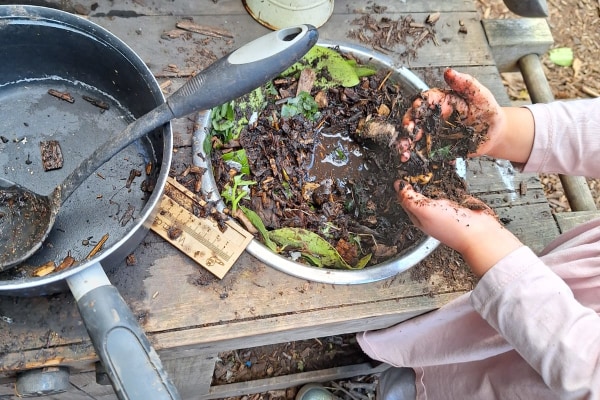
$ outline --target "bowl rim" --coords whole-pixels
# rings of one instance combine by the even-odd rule
[[[441,244],[438,240],[430,236],[425,235],[421,241],[409,250],[396,257],[379,264],[374,265],[358,270],[327,269],[299,263],[272,252],[269,248],[256,239],[251,239],[246,251],[264,263],[277,270],[293,276],[315,282],[334,284],[361,284],[370,283],[386,279],[408,270],[433,252]],[[211,111],[205,110],[197,114],[196,125],[192,138],[193,164],[206,169],[202,177],[202,191],[208,200],[216,201],[220,210],[225,208],[215,182],[209,157],[205,157],[203,145],[208,133],[207,127],[210,121]],[[377,64],[396,70],[396,76],[401,77],[404,82],[414,87],[415,93],[429,89],[427,85],[411,71],[405,67],[395,65],[391,58],[383,54],[358,45],[320,39],[317,45],[339,49],[343,53],[351,53],[365,63]]]

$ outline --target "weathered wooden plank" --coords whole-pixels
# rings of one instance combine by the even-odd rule
[[[593,219],[600,218],[600,211],[579,211],[575,212],[568,212],[553,214],[559,226],[560,232],[565,232],[581,224],[589,221]]]
[[[93,398],[94,399],[116,399],[116,396],[111,385],[101,385],[96,382],[96,375],[94,371],[90,372],[72,373],[69,379],[74,390],[69,391],[71,395],[75,392],[78,394],[85,394],[87,399]],[[60,395],[60,400],[70,400],[70,398],[64,395]]]
[[[470,193],[483,200],[489,205],[494,208],[503,207],[514,207],[522,205],[537,204],[548,204],[538,174],[521,173],[514,168],[511,163],[505,160],[496,160],[485,158],[468,160],[467,179],[468,189]],[[549,219],[550,215],[545,217]]]
[[[500,72],[511,72],[519,70],[518,62],[522,57],[530,54],[543,55],[550,47],[554,42],[550,28],[546,19],[540,18],[520,18],[518,19],[482,20],[482,24],[492,51],[493,57]]]
[[[170,359],[171,351],[178,352],[177,345],[182,349],[190,347],[209,352],[216,352],[313,338],[317,337],[330,336],[335,332],[339,334],[351,333],[369,329],[378,329],[393,325],[437,308],[466,291],[456,291],[450,293],[403,299],[396,299],[338,308],[337,310],[317,310],[300,314],[292,314],[257,320],[243,320],[238,322],[186,330],[182,333],[166,332],[152,336],[155,344],[163,350],[160,354]]]
[[[353,0],[335,0],[334,13],[367,13],[374,14],[373,8],[375,4],[379,5],[380,12],[391,13],[416,13],[421,12],[425,13],[438,12],[454,12],[463,11],[476,12],[475,2],[471,0],[446,1],[440,0],[404,1],[381,1],[372,3],[368,1],[364,2],[357,2]]]
[[[292,313],[305,313],[310,310],[323,310],[334,314],[346,307],[363,304],[369,304],[380,299],[413,297],[420,296],[432,290],[429,282],[417,282],[410,279],[410,272],[384,281],[360,286],[360,291],[350,285],[332,285],[305,281],[271,269],[246,253],[240,259],[229,273],[222,281],[208,280],[205,286],[199,287],[189,283],[204,280],[206,272],[182,255],[175,254],[165,258],[164,253],[169,248],[156,244],[151,251],[146,250],[136,254],[139,262],[150,266],[149,271],[150,275],[143,282],[146,294],[145,308],[151,310],[148,321],[144,327],[150,331],[166,331],[175,326],[194,326],[206,324],[223,323],[234,324],[241,320],[252,320],[256,315],[283,318]],[[298,317],[299,324],[308,322]],[[231,335],[240,334],[232,331]]]
[[[559,235],[558,227],[552,217],[550,208],[547,203],[537,203],[539,204],[524,205],[517,207],[505,207],[495,208],[495,211],[508,229],[535,252],[539,252],[549,243]]]
[[[181,366],[176,370],[170,369],[169,372],[180,372],[174,376],[181,397],[185,399],[214,399],[232,397],[288,388],[314,382],[325,382],[338,379],[343,379],[356,376],[380,373],[390,367],[384,363],[374,367],[371,363],[358,364],[269,378],[245,382],[208,387],[201,386],[193,386],[193,382],[183,382],[184,379],[194,379],[196,363],[188,363],[184,360],[175,360],[171,363],[181,362]],[[103,386],[95,383],[95,374],[91,372],[70,375],[71,386],[67,392],[55,395],[45,396],[44,398],[50,400],[86,400],[93,399],[112,400],[117,398],[111,386]],[[14,383],[0,384],[0,397],[9,399],[14,395]],[[210,372],[211,376],[213,372],[211,368]]]
[[[390,56],[400,64],[412,68],[426,67],[471,66],[479,66],[494,65],[494,61],[486,41],[484,32],[476,12],[448,12],[441,14],[439,21],[435,25],[437,45],[432,41],[424,41],[424,45],[416,50],[417,55],[414,60],[401,55],[407,50],[403,44],[390,44],[387,48]],[[349,34],[359,30],[359,26],[353,23],[356,18],[340,15],[333,15],[329,23],[320,29],[321,38],[349,43]],[[374,15],[376,19],[386,18],[397,20],[403,16],[402,14],[391,14],[385,13]],[[412,13],[412,17],[418,22],[424,23],[429,13]],[[456,34],[462,25],[467,30],[467,34]],[[362,46],[370,47],[368,43]]]
[[[514,168],[511,163],[505,160],[496,160],[485,158],[469,160],[467,179],[469,192],[484,201],[493,208],[508,229],[535,251],[540,251],[559,234],[558,228],[553,218],[538,175],[521,173]]]
[[[398,297],[335,308],[308,310],[302,313],[291,313],[262,318],[258,320],[248,319],[205,326],[190,326],[185,329],[154,333],[146,332],[171,376],[181,372],[175,363],[168,360],[188,358],[197,362],[204,356],[204,369],[212,360],[205,354],[215,354],[221,351],[265,345],[361,331],[367,329],[379,329],[390,326],[437,308],[466,292],[469,288],[438,294],[426,293],[421,296],[402,298]],[[35,349],[28,349],[2,354],[4,363],[0,376],[7,377],[0,384],[12,381],[16,372],[27,369],[59,364],[73,368],[73,373],[93,370],[93,363],[98,360],[89,340],[77,346],[67,345],[58,346],[53,350],[61,355],[59,361]],[[444,283],[432,281],[431,286],[437,288]],[[177,318],[170,321],[177,325]]]
[[[213,56],[219,57],[253,39],[261,36],[270,31],[260,25],[251,23],[248,15],[234,15],[220,22],[218,27],[230,30],[234,36],[234,40],[215,39],[196,34],[192,34],[176,39],[161,39],[163,32],[173,29],[179,17],[171,16],[124,18],[92,17],[91,20],[108,29],[125,42],[145,61],[154,74],[159,75],[174,69],[168,65],[176,65],[179,71],[192,71],[202,69],[214,61]],[[486,41],[484,33],[476,13],[455,12],[442,14],[436,25],[438,45],[428,42],[418,49],[416,60],[411,60],[400,57],[404,49],[402,45],[390,46],[390,55],[400,65],[405,65],[411,68],[427,67],[468,66],[485,66],[494,65],[494,61]],[[359,27],[352,24],[354,15],[333,15],[330,23],[320,29],[320,38],[348,43],[352,41],[348,34]],[[214,17],[203,15],[195,18],[197,24],[215,24]],[[462,21],[469,33],[460,36],[456,34]],[[414,13],[414,18],[419,21],[427,19],[428,13]],[[401,14],[381,14],[377,17],[400,18]],[[196,45],[190,48],[190,42]]]
[[[232,15],[245,15],[246,11],[241,0],[222,0],[201,2],[197,0],[187,0],[169,1],[153,0],[122,2],[115,3],[109,0],[79,0],[76,4],[70,1],[58,0],[46,0],[46,5],[76,13],[83,12],[91,17],[132,18],[136,16],[149,16],[170,15],[190,17],[198,15],[211,15],[215,20],[228,18]],[[384,9],[388,13],[442,12],[465,11],[475,11],[474,0],[456,0],[451,2],[438,0],[420,1],[413,2],[407,1],[380,1],[378,7],[369,2],[358,2],[350,0],[335,0],[333,14],[362,13],[377,13]],[[28,3],[26,0],[20,3]]]
[[[542,187],[539,178],[536,174],[524,174],[519,172],[509,161],[497,159],[492,159],[484,157],[468,160],[467,174],[466,178],[470,192],[474,194],[504,192],[519,192],[523,190],[523,184],[527,184],[527,189],[537,189]]]
[[[215,386],[211,387],[210,392],[206,395],[199,397],[202,399],[212,399],[223,398],[253,394],[299,386],[310,383],[324,382],[358,376],[379,373],[390,367],[384,363],[374,368],[370,363],[359,364],[308,372],[292,374],[288,375],[245,382]]]
[[[211,385],[214,368],[216,359],[216,355],[209,355],[204,354],[190,357],[179,357],[175,359],[170,359],[163,361],[164,366],[182,398],[197,398],[201,394],[209,392]]]

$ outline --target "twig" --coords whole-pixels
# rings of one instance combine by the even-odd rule
[[[86,260],[91,258],[102,249],[102,248],[108,239],[109,237],[109,233],[105,234],[89,253],[86,258]]]
[[[211,37],[218,37],[233,38],[233,34],[225,29],[221,29],[216,27],[206,26],[199,25],[187,20],[183,20],[176,23],[177,28]]]
[[[595,98],[600,97],[600,93],[594,89],[590,87],[586,86],[582,86],[581,90],[586,94]],[[599,1],[600,3],[600,0]]]
[[[356,400],[362,400],[369,399],[365,396],[356,397],[355,394],[352,393],[342,387],[337,383],[334,381],[330,382],[332,383],[333,388],[341,391],[350,397],[351,399]]]
[[[345,385],[349,390],[359,389],[364,390],[374,391],[376,388],[376,383],[359,383],[353,382],[349,381],[351,382],[346,382]]]
[[[379,85],[377,89],[377,91],[379,91],[381,90],[383,86],[386,82],[393,72],[393,70],[390,70],[386,75]]]
[[[191,68],[189,69],[174,71],[164,71],[154,74],[155,78],[159,79],[166,78],[186,78],[191,77],[196,75],[197,71],[198,70],[194,69]]]

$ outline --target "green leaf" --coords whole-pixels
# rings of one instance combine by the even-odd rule
[[[364,77],[375,75],[378,71],[374,68],[366,66],[359,66],[354,68],[356,73],[359,78]]]
[[[276,252],[277,247],[275,243],[270,239],[269,234],[263,222],[256,212],[246,207],[240,205],[239,207],[253,225],[259,232],[263,238],[265,244],[271,251]]]
[[[212,142],[211,140],[212,136],[210,135],[206,135],[205,139],[202,145],[203,149],[205,155],[208,156],[211,154],[212,150]]]
[[[235,118],[235,113],[234,109],[235,103],[232,101],[213,108],[212,110],[211,124],[212,130],[211,135],[220,137],[223,142],[225,143],[229,142],[232,138],[235,125],[234,116]]]
[[[287,250],[297,250],[314,265],[321,267],[339,269],[363,269],[371,258],[370,254],[364,257],[354,267],[346,263],[334,247],[316,233],[300,228],[282,228],[268,232],[270,239]]]
[[[348,63],[346,59],[340,55],[337,51],[326,47],[318,46],[313,46],[301,60],[290,67],[281,75],[288,76],[296,74],[308,67],[315,69],[317,71],[328,71],[329,78],[321,77],[315,83],[315,87],[321,88],[325,89],[339,85],[346,87],[352,87],[357,85],[360,81],[354,67]],[[317,73],[317,76],[321,75]]]
[[[243,174],[250,175],[250,168],[245,149],[242,149],[221,154],[224,161],[233,161],[239,163],[241,166],[240,172]]]
[[[313,97],[308,92],[302,91],[296,97],[288,99],[286,104],[282,104],[281,115],[282,118],[290,118],[296,115],[301,114],[309,120],[313,121],[317,119],[320,115],[317,104]]]
[[[555,64],[560,66],[569,67],[572,65],[574,57],[572,49],[567,47],[563,47],[561,48],[557,48],[549,50],[549,59]]]
[[[256,184],[256,181],[243,180],[242,178],[244,174],[238,174],[233,177],[233,188],[228,182],[224,187],[220,194],[223,200],[227,203],[231,205],[232,213],[235,214],[239,203],[242,199],[249,197],[250,188],[249,190],[248,186]]]

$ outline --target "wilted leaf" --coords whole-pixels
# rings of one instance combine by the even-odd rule
[[[323,88],[327,88],[339,85],[346,87],[352,87],[357,85],[360,81],[359,77],[369,75],[374,70],[369,70],[363,66],[357,68],[336,51],[326,47],[318,46],[314,46],[300,61],[294,64],[281,75],[286,76],[293,75],[303,70],[307,65],[318,71],[328,70],[328,78],[322,77],[315,81],[315,87]]]
[[[561,48],[557,48],[549,50],[549,59],[555,64],[560,66],[569,67],[572,65],[574,57],[572,49],[567,47],[563,47]]]
[[[364,256],[354,267],[346,263],[334,247],[316,233],[300,228],[283,228],[268,232],[270,239],[274,242],[288,250],[297,250],[307,259],[313,264],[319,267],[339,269],[360,269],[364,268],[370,259],[371,255]]]
[[[265,245],[272,251],[276,252],[276,244],[270,239],[269,234],[263,222],[257,213],[250,209],[246,207],[240,205],[239,207],[246,216],[263,237]]]

